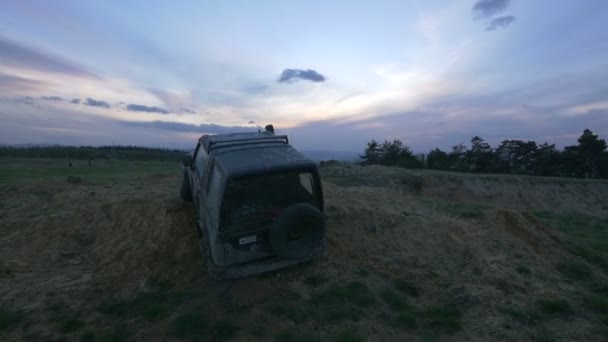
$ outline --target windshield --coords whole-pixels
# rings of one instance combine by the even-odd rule
[[[318,208],[318,203],[315,195],[314,178],[310,172],[294,172],[292,173],[285,173],[243,177],[231,180],[227,186],[222,207],[222,223],[225,231],[249,230],[253,229],[264,228],[272,224],[273,220],[286,208],[295,203],[308,203]]]

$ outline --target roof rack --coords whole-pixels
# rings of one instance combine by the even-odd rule
[[[210,152],[219,148],[226,147],[231,147],[243,145],[247,145],[267,143],[280,143],[287,144],[289,143],[287,135],[256,135],[254,136],[243,136],[227,137],[223,139],[218,136],[214,136],[219,139],[215,140],[213,136],[209,136],[207,140],[206,138],[203,142],[207,151]]]

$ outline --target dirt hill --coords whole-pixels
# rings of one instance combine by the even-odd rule
[[[70,184],[61,182],[5,185],[0,191],[0,339],[5,340],[169,340],[176,339],[312,341],[325,340],[355,341],[362,336],[369,341],[431,340],[478,340],[601,341],[608,338],[608,182],[579,180],[409,171],[395,168],[343,166],[323,167],[330,252],[329,258],[284,271],[246,279],[227,281],[210,280],[205,273],[204,260],[198,252],[194,208],[178,198],[179,175],[157,175],[123,182]]]

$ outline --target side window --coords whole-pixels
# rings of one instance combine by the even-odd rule
[[[215,165],[210,172],[211,172],[207,189],[208,201],[211,210],[218,210],[220,205],[221,195],[221,172]]]
[[[203,173],[205,169],[208,156],[207,152],[202,148],[198,151],[197,157],[196,155],[195,165],[197,169],[197,173],[202,180]]]
[[[301,173],[299,176],[302,187],[311,195],[313,195],[313,179],[311,174],[307,173]]]

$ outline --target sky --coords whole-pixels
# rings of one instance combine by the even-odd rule
[[[288,134],[294,146],[305,150],[362,151],[369,140],[399,139],[419,153],[438,147],[445,150],[478,134],[494,146],[509,138],[554,143],[559,147],[573,144],[586,127],[605,139],[608,135],[608,2],[601,0],[559,1],[550,0],[312,1],[34,1],[0,0],[0,144],[131,145],[177,148],[192,148],[200,135],[253,130],[272,122],[278,133]]]

